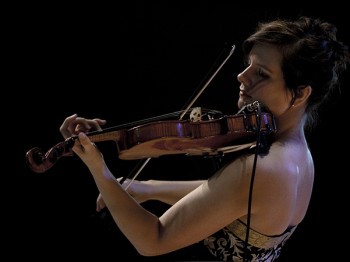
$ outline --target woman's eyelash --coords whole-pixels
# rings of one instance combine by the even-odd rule
[[[257,71],[258,75],[264,78],[267,78],[268,76],[263,70],[259,68]]]

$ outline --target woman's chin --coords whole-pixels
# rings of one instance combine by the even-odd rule
[[[253,102],[252,99],[249,99],[240,97],[238,100],[238,103],[237,104],[239,109],[243,108],[244,106]]]

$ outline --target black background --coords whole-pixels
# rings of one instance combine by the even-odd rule
[[[13,122],[11,135],[4,137],[11,141],[10,151],[14,150],[15,162],[7,173],[13,180],[11,184],[4,183],[5,201],[11,208],[5,208],[4,216],[10,221],[5,226],[7,245],[17,251],[9,253],[13,258],[24,255],[28,258],[49,261],[55,258],[89,258],[93,256],[122,260],[122,256],[142,261],[147,259],[138,256],[130,244],[111,223],[107,214],[95,214],[95,203],[98,192],[85,166],[75,157],[61,158],[52,169],[42,174],[33,173],[25,164],[25,153],[35,146],[46,151],[62,140],[58,130],[65,117],[74,113],[91,118],[98,117],[108,120],[107,127],[131,122],[180,110],[207,78],[208,74],[222,58],[225,47],[236,44],[236,51],[194,105],[220,110],[226,114],[233,114],[237,111],[236,104],[239,86],[235,76],[243,69],[240,43],[253,31],[258,22],[279,17],[294,18],[303,15],[319,17],[337,25],[339,39],[350,45],[348,16],[340,6],[320,11],[299,7],[277,8],[242,8],[233,3],[184,4],[159,1],[152,4],[131,3],[127,5],[105,6],[87,5],[76,7],[58,5],[42,6],[18,6],[11,9],[5,24],[8,61],[5,73],[9,80],[6,85],[11,95],[2,97],[13,106],[6,107],[4,112]],[[348,73],[343,80],[342,96],[320,112],[321,122],[309,139],[316,166],[316,175],[313,196],[307,216],[284,248],[280,261],[339,261],[333,259],[341,258],[346,244],[340,240],[346,235],[347,188],[344,155],[339,152],[348,149],[345,130],[349,79]],[[151,161],[140,175],[140,179],[182,179],[201,178],[190,173],[197,168],[202,169],[201,177],[208,176],[207,160],[182,156],[170,157],[165,156]],[[120,161],[114,143],[100,143],[100,147],[116,176],[126,175],[134,166],[137,161]],[[144,206],[160,214],[165,207],[156,203],[149,203]],[[191,253],[186,249],[181,254]]]

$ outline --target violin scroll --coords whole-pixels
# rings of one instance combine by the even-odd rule
[[[66,156],[72,156],[73,154],[72,148],[74,144],[74,138],[70,137],[64,141],[57,144],[53,147],[46,153],[42,149],[35,147],[29,150],[26,154],[26,163],[28,167],[32,170],[37,173],[44,173],[54,165],[61,157]]]

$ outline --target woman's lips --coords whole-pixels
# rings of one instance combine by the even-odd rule
[[[240,90],[239,95],[242,97],[251,97],[249,95],[242,90]]]

